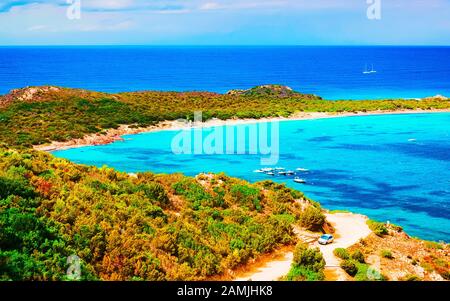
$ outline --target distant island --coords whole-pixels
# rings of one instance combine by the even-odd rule
[[[241,280],[250,279],[302,281],[309,280],[450,280],[450,246],[445,243],[431,242],[409,237],[400,226],[370,220],[361,215],[326,210],[301,192],[271,181],[252,183],[222,174],[202,174],[192,177],[176,174],[158,175],[150,172],[129,174],[106,167],[100,168],[76,164],[53,156],[43,150],[108,143],[120,139],[123,134],[178,127],[175,120],[180,118],[192,120],[194,111],[202,111],[204,119],[213,125],[225,120],[240,122],[281,119],[323,118],[352,115],[431,112],[450,112],[450,99],[443,96],[415,99],[370,100],[352,101],[348,100],[330,101],[314,95],[300,93],[281,85],[265,85],[246,90],[236,90],[223,94],[204,92],[168,92],[146,91],[109,94],[100,92],[49,86],[20,88],[0,98],[0,280]],[[339,240],[334,249],[311,246],[323,233],[334,233]],[[334,267],[325,266],[329,261],[335,263]]]
[[[450,99],[441,95],[420,99],[352,100],[329,101],[315,95],[299,93],[286,86],[278,85],[264,85],[245,90],[231,91],[225,94],[206,92],[164,92],[152,91],[130,92],[112,94],[85,90],[47,86],[18,89],[0,98],[0,128],[3,142],[10,146],[23,147],[42,146],[37,149],[46,150],[48,145],[57,142],[53,146],[57,147],[77,144],[104,144],[120,139],[120,135],[178,126],[172,122],[180,119],[193,120],[195,111],[202,111],[203,121],[224,120],[263,120],[283,118],[299,119],[368,114],[443,112],[450,110]]]

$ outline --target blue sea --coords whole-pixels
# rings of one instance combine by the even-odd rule
[[[126,140],[107,145],[86,147],[53,152],[55,156],[67,158],[75,162],[99,166],[107,165],[126,172],[150,171],[161,173],[183,172],[187,175],[195,175],[201,172],[221,172],[253,182],[268,179],[284,183],[305,193],[309,197],[320,202],[327,209],[344,209],[364,214],[374,219],[399,224],[411,235],[430,240],[450,241],[450,113],[428,113],[426,114],[377,115],[279,122],[279,160],[277,165],[288,169],[307,168],[309,172],[300,172],[300,176],[306,180],[306,184],[295,183],[292,177],[267,175],[252,172],[262,167],[260,159],[266,155],[235,154],[225,155],[203,155],[173,154],[171,146],[173,139],[181,131],[164,131],[123,136]],[[204,128],[202,137],[206,139],[213,129]],[[247,125],[239,125],[232,127],[234,131]]]
[[[439,94],[450,95],[450,47],[268,47],[170,47],[118,46],[99,47],[0,47],[0,94],[6,94],[10,89],[33,85],[54,85],[110,92],[133,91],[137,90],[208,91],[223,93],[231,89],[241,89],[263,84],[285,84],[300,92],[317,94],[327,99],[419,98]],[[372,70],[372,66],[376,73],[363,74],[364,69]]]

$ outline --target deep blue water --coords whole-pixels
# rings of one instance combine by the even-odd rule
[[[343,99],[412,98],[430,96],[438,94],[450,95],[450,47],[132,47],[0,47],[0,94],[6,94],[10,89],[33,85],[55,85],[111,92],[142,90],[165,90],[176,91],[197,90],[218,92],[222,93],[232,89],[248,88],[256,85],[276,83],[290,86],[296,90],[307,93],[314,93],[328,99]],[[363,74],[366,64],[370,70],[373,63],[376,74]]]
[[[106,165],[128,172],[147,171],[162,173],[182,172],[188,175],[194,175],[205,171],[222,172],[251,181],[270,179],[285,183],[289,186],[304,191],[306,195],[322,203],[324,207],[331,209],[344,209],[365,214],[380,221],[389,221],[403,226],[408,233],[425,239],[450,241],[450,113],[420,114],[353,117],[280,122],[280,145],[278,166],[294,169],[300,167],[310,169],[310,172],[300,175],[308,181],[306,185],[294,183],[292,177],[279,176],[272,177],[252,171],[261,168],[259,155],[174,155],[171,149],[171,141],[180,131],[165,131],[125,136],[126,140],[108,145],[87,147],[54,152],[56,156],[67,158],[75,162],[99,166]],[[204,129],[203,140],[211,133],[211,129]]]

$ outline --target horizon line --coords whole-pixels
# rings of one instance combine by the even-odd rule
[[[0,47],[106,47],[110,46],[117,47],[450,47],[450,44],[431,44],[427,45],[419,44],[12,44],[10,45],[0,45]]]

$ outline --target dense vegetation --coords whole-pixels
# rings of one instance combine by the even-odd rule
[[[252,89],[245,93],[221,94],[202,92],[179,93],[175,92],[139,92],[112,94],[92,92],[83,90],[41,87],[18,90],[0,98],[0,141],[16,147],[28,147],[53,141],[64,141],[116,127],[122,124],[141,126],[148,126],[162,120],[193,119],[194,111],[202,111],[204,119],[255,118],[282,116],[286,117],[298,112],[348,112],[408,109],[450,109],[450,101],[438,98],[418,100],[347,101],[328,101],[312,95],[301,94],[276,86],[272,88],[265,86]]]
[[[299,242],[295,248],[293,261],[291,269],[286,277],[287,280],[292,281],[302,281],[306,280],[309,281],[324,280],[324,274],[325,262],[319,248],[311,248],[306,244]]]
[[[98,168],[77,165],[42,152],[32,151],[18,151],[0,148],[0,280],[66,280],[67,258],[74,254],[81,258],[81,279],[94,279],[199,280],[225,273],[250,259],[282,245],[294,244],[296,240],[292,226],[300,221],[303,213],[297,199],[304,197],[301,193],[268,181],[252,184],[220,174],[216,175],[209,174],[191,178],[179,174],[167,175],[158,175],[143,173],[136,176],[121,173],[109,168]]]

